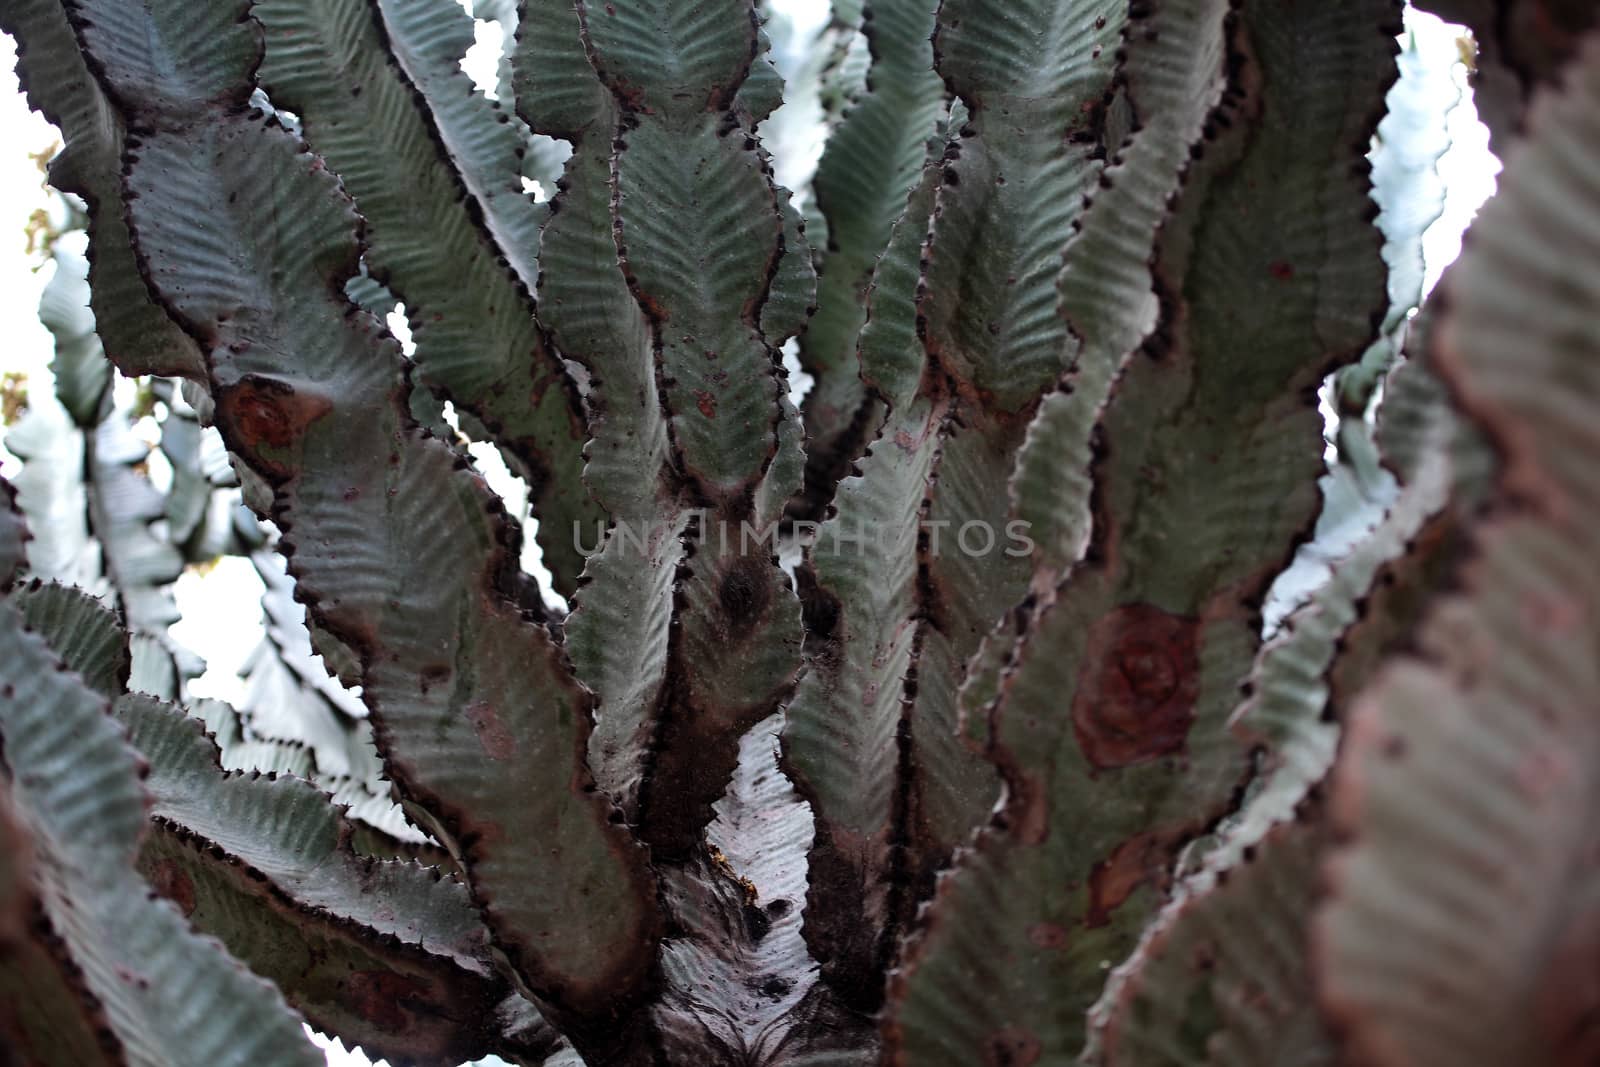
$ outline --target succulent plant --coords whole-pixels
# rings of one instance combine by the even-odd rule
[[[400,1065],[499,1058],[529,1065],[1589,1065],[1599,1060],[1600,692],[1600,42],[1589,2],[1435,0],[1478,41],[1475,87],[1507,171],[1437,295],[1423,300],[1421,236],[1440,210],[1444,120],[1399,45],[1396,0],[835,0],[827,26],[804,41],[750,0],[477,0],[509,44],[490,92],[461,71],[474,20],[451,0],[0,0],[30,98],[65,138],[49,174],[89,231],[86,261],[59,242],[41,317],[55,337],[54,396],[32,395],[6,439],[22,466],[0,501],[0,1060],[46,1064],[317,1064],[302,1021]],[[247,558],[263,581],[264,632],[232,705],[203,695],[198,658],[172,637],[177,576],[222,555]],[[818,113],[828,136],[813,175],[778,152],[795,107]],[[527,491],[508,503],[484,476],[501,463]]]

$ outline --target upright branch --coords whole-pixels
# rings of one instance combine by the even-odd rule
[[[1015,1058],[1075,1056],[1083,1046],[1100,961],[1124,959],[1165,895],[1177,853],[1235,806],[1251,770],[1248,751],[1224,728],[1260,641],[1259,603],[1317,513],[1321,430],[1315,391],[1329,370],[1364,350],[1383,307],[1383,273],[1363,162],[1394,66],[1389,2],[1314,8],[1248,2],[1226,23],[1228,88],[1172,214],[1160,230],[1153,273],[1162,321],[1121,374],[1096,429],[1092,539],[1082,563],[1036,598],[997,677],[982,736],[1008,787],[996,815],[941,885],[892,985],[886,1025],[891,1047],[910,1060],[978,1061],[1002,1048]],[[1217,30],[1218,7],[1163,6],[1128,29],[1128,77],[1135,77],[1137,48]],[[973,983],[1006,991],[955,1013],[944,1006]],[[1247,213],[1257,224],[1244,232],[1235,221]]]
[[[342,296],[361,254],[354,209],[319,159],[250,102],[264,38],[242,2],[196,10],[170,3],[135,12],[107,3],[84,3],[74,14],[88,54],[136,135],[124,161],[136,252],[150,288],[206,354],[218,425],[231,450],[274,488],[272,508],[297,585],[315,620],[359,655],[363,690],[387,772],[408,811],[458,857],[496,942],[517,979],[584,1046],[603,1049],[612,1036],[602,1021],[641,989],[651,967],[658,922],[651,877],[642,851],[610,817],[610,803],[594,791],[583,761],[592,704],[546,629],[522,618],[507,589],[514,538],[496,498],[456,452],[412,422],[406,365],[382,325]]]

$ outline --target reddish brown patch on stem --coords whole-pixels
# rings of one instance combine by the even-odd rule
[[[1066,948],[1068,944],[1068,934],[1064,927],[1055,923],[1044,922],[1036,924],[1029,929],[1028,934],[1029,941],[1037,948],[1052,950],[1058,950]]]
[[[427,993],[423,984],[413,978],[391,972],[361,971],[351,975],[348,981],[349,1003],[356,1013],[387,1033],[400,1034],[409,1029],[410,1015],[403,1001],[420,999]]]
[[[158,895],[176,904],[186,918],[192,916],[197,906],[196,896],[192,881],[187,873],[175,861],[168,859],[159,859],[149,873],[150,884]]]
[[[984,1067],[1027,1067],[1038,1062],[1042,1054],[1042,1044],[1036,1035],[1029,1031],[1013,1026],[992,1033],[985,1042]]]
[[[1049,798],[1043,785],[1036,776],[1023,772],[1019,769],[1011,785],[1013,797],[1008,807],[1014,819],[1015,835],[1021,843],[1031,846],[1042,844],[1049,837],[1050,823],[1050,811]]]
[[[1269,266],[1269,271],[1274,279],[1283,282],[1292,281],[1295,277],[1295,270],[1292,264],[1282,260],[1273,262]]]
[[[694,394],[696,398],[696,405],[701,414],[708,419],[716,419],[716,398],[712,393],[702,390],[696,390]]]
[[[485,753],[491,760],[502,761],[511,759],[515,755],[516,747],[515,738],[501,721],[493,705],[485,701],[479,701],[465,706],[464,713],[471,724]]]
[[[1090,872],[1088,909],[1083,924],[1089,928],[1104,926],[1110,921],[1111,913],[1129,898],[1140,885],[1163,878],[1169,855],[1165,840],[1158,835],[1142,834],[1129,839],[1116,848],[1108,858],[1096,864]]]
[[[237,384],[220,391],[217,404],[218,418],[230,446],[247,454],[271,473],[287,476],[289,470],[287,464],[263,453],[265,449],[284,450],[294,445],[312,422],[328,414],[334,405],[327,397],[303,389],[297,390],[287,382],[249,374]]]
[[[1077,742],[1088,761],[1098,769],[1113,769],[1141,763],[1183,750],[1193,720],[1199,684],[1197,645],[1198,620],[1172,614],[1147,603],[1121,606],[1100,619],[1090,631],[1086,654],[1089,673],[1073,699],[1072,716]]]

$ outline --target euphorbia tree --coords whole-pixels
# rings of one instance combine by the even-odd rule
[[[89,293],[64,246],[45,311],[57,339],[56,392],[10,435],[24,468],[1,513],[0,1031],[19,1063],[316,1063],[300,1018],[397,1063],[662,1064],[1592,1064],[1598,1058],[1600,585],[1594,567],[1600,491],[1600,49],[1588,0],[1439,1],[1477,33],[1479,96],[1509,168],[1461,263],[1421,316],[1420,234],[1437,211],[1441,119],[1398,73],[1394,0],[840,0],[787,91],[794,110],[820,106],[830,137],[808,188],[782,189],[773,175],[786,86],[752,0],[479,0],[512,42],[493,97],[460,72],[473,23],[449,0],[0,0],[31,98],[65,135],[50,178],[86,210]],[[222,554],[250,555],[266,582],[267,629],[238,708],[189,695],[196,666],[167,633],[180,568]],[[520,567],[522,528],[466,453],[469,434],[523,479],[550,589]],[[1299,551],[1337,561],[1309,597],[1269,592]],[[154,412],[168,474],[152,482],[129,417]],[[791,341],[814,385],[797,409],[781,353]],[[383,319],[401,301],[416,347],[404,353]],[[144,389],[131,414],[104,360]],[[1319,394],[1341,415],[1327,461]]]

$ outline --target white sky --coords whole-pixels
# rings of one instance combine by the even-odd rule
[[[43,187],[43,175],[28,154],[46,151],[59,140],[55,128],[30,110],[18,90],[15,74],[15,42],[0,33],[0,321],[6,324],[0,335],[0,371],[25,371],[32,376],[48,362],[50,349],[49,334],[37,320],[38,301],[48,274],[34,274],[32,260],[25,253],[24,227],[31,213],[50,204]],[[13,470],[8,461],[0,470],[8,474]]]
[[[29,156],[49,149],[59,140],[54,128],[29,110],[16,85],[14,41],[0,33],[0,323],[0,370],[27,373],[35,396],[49,386],[50,337],[35,317],[39,298],[50,268],[35,271],[36,258],[25,253],[24,228],[33,211],[52,207],[39,168]],[[194,688],[199,694],[231,698],[240,691],[235,674],[261,633],[253,612],[239,609],[258,600],[261,587],[247,561],[229,559],[204,578],[192,572],[179,581],[178,600],[186,619],[173,629],[175,638],[204,657],[212,669]],[[1493,191],[1498,165],[1487,149],[1487,134],[1469,100],[1453,112],[1449,123],[1455,144],[1439,165],[1449,191],[1445,215],[1424,240],[1431,280],[1459,254],[1461,234],[1484,199]],[[1465,71],[1457,64],[1456,28],[1408,11],[1406,20],[1432,65],[1454,66],[1457,83],[1465,85]],[[499,43],[498,28],[480,22],[478,41],[465,66],[481,86],[492,86]],[[803,35],[821,26],[826,14],[826,0],[772,0],[771,8],[796,20]],[[370,1064],[367,1059],[319,1036],[316,1041],[327,1049],[329,1064],[344,1067]],[[14,474],[16,461],[0,447],[0,473]]]

